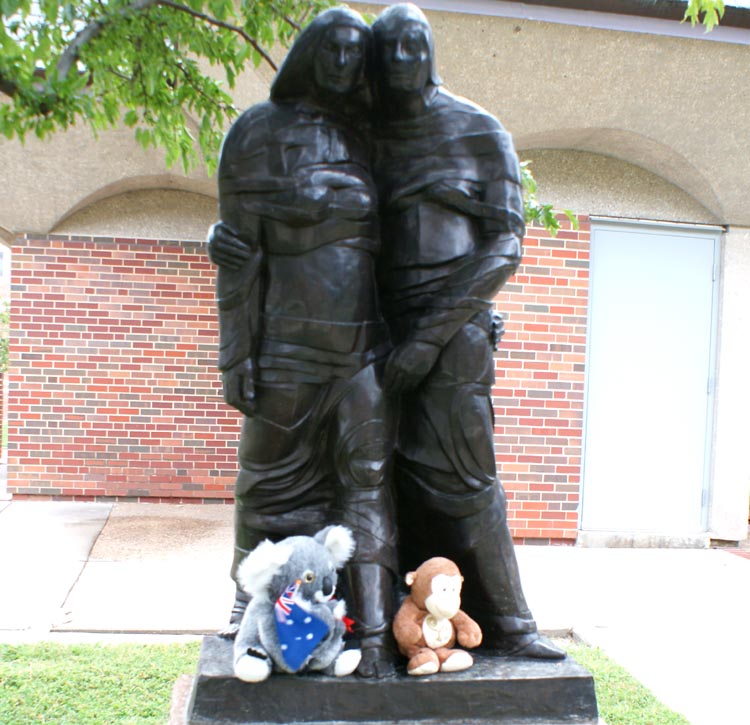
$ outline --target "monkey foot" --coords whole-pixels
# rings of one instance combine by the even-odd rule
[[[407,673],[412,676],[424,676],[434,674],[440,670],[440,663],[437,656],[432,650],[422,649],[411,658],[407,666]]]
[[[472,666],[474,661],[471,654],[462,650],[456,650],[441,664],[440,669],[441,672],[456,672],[468,669]]]

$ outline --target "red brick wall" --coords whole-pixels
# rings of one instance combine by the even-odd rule
[[[9,489],[13,494],[61,497],[194,500],[231,498],[240,416],[223,404],[216,362],[217,327],[213,286],[214,272],[200,244],[143,240],[52,237],[19,239],[14,247],[9,425]],[[510,527],[517,540],[575,540],[578,514],[588,280],[588,222],[583,218],[578,232],[566,224],[555,239],[537,229],[528,230],[523,266],[497,299],[497,308],[506,316],[506,334],[496,358],[496,449],[501,478],[508,494]]]
[[[217,326],[214,304],[213,273],[201,244],[146,240],[54,237],[18,239],[13,247],[11,362],[9,398],[9,491],[17,496],[27,494],[83,498],[118,497],[134,499],[173,497],[186,500],[222,499],[231,496],[240,416],[225,406],[220,395],[220,377],[215,367]]]
[[[556,238],[537,228],[529,228],[524,245],[524,260],[518,272],[497,298],[496,306],[506,319],[506,334],[496,358],[496,381],[494,401],[496,419],[495,442],[500,477],[508,496],[509,523],[515,539],[529,542],[576,539],[580,491],[583,402],[587,314],[590,228],[587,218],[582,217],[577,232],[566,221]]]
[[[5,394],[5,373],[0,372],[0,434],[2,430],[2,425],[4,418]]]

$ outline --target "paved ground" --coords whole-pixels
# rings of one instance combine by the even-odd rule
[[[67,641],[180,638],[214,631],[223,625],[234,593],[227,574],[231,549],[231,506],[0,502],[0,640],[8,642],[44,639]],[[750,652],[750,561],[725,550],[597,549],[523,546],[517,548],[526,594],[541,629],[555,633],[572,630],[589,643],[602,647],[613,659],[626,667],[661,699],[697,725],[746,725],[750,720],[747,692],[750,676],[746,653]]]

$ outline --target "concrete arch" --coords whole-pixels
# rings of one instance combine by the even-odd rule
[[[215,180],[207,178],[192,178],[169,173],[162,174],[136,175],[118,180],[104,185],[94,191],[63,212],[51,227],[51,231],[56,231],[73,216],[86,209],[107,199],[134,192],[149,191],[174,191],[200,195],[216,199],[218,195]]]
[[[24,145],[0,141],[3,157],[9,163],[0,170],[0,183],[5,193],[6,210],[0,223],[15,233],[47,233],[69,215],[100,198],[138,188],[177,188],[211,195],[215,181],[210,179],[202,166],[184,176],[179,168],[167,169],[162,149],[142,149],[134,139],[132,129],[118,128],[101,132],[96,138],[86,126],[76,125],[43,141],[30,137]]]
[[[4,227],[0,226],[0,244],[3,244],[3,246],[10,246],[14,237],[12,233]]]
[[[208,227],[219,217],[216,196],[179,188],[167,188],[152,186],[121,190],[119,183],[114,194],[112,188],[91,195],[89,204],[80,204],[52,228],[52,233],[92,236],[187,240],[204,240]]]
[[[521,152],[521,159],[531,162],[531,170],[538,184],[540,199],[558,209],[570,209],[578,213],[630,218],[640,218],[663,221],[719,224],[723,221],[687,192],[664,178],[642,167],[612,156],[565,148],[559,149],[542,149],[528,149]]]
[[[530,134],[517,134],[515,138],[517,147],[521,150],[542,149],[562,149],[582,151],[614,158],[642,168],[678,187],[712,214],[714,221],[726,222],[724,208],[713,186],[703,173],[683,155],[670,146],[630,130],[617,128],[559,128]]]

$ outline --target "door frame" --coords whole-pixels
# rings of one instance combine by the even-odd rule
[[[720,306],[721,299],[720,286],[723,234],[727,231],[724,227],[716,225],[636,219],[591,215],[589,278],[589,294],[587,316],[581,463],[580,498],[578,513],[578,544],[585,546],[618,546],[705,547],[709,545],[709,524],[712,486],[716,392]],[[706,403],[705,433],[700,511],[700,535],[677,536],[636,531],[626,532],[616,531],[586,530],[582,528],[585,487],[586,448],[588,435],[588,405],[592,323],[593,289],[595,274],[595,236],[598,229],[622,230],[629,227],[637,227],[676,232],[697,232],[708,237],[713,237],[713,256],[708,371]]]

